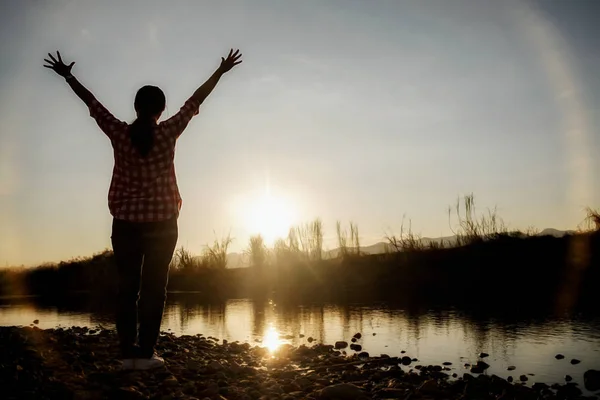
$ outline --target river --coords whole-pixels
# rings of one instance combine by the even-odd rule
[[[412,308],[381,302],[347,304],[321,303],[297,305],[278,304],[270,300],[232,299],[216,302],[207,301],[192,293],[170,293],[164,315],[162,329],[180,335],[202,334],[228,340],[261,344],[274,349],[282,343],[303,344],[310,336],[318,342],[332,344],[339,340],[349,341],[355,333],[362,333],[361,346],[372,355],[387,354],[391,356],[407,355],[419,359],[415,364],[440,364],[447,361],[452,363],[451,370],[460,375],[467,371],[463,364],[475,362],[482,351],[490,355],[486,360],[491,366],[487,373],[496,374],[502,377],[528,375],[528,384],[564,382],[565,375],[570,375],[583,387],[582,374],[589,369],[600,369],[600,315],[578,313],[558,315],[549,310],[524,314],[517,309],[507,309],[501,312],[466,311],[448,307]],[[56,302],[31,298],[18,297],[0,299],[0,326],[30,326],[36,319],[40,328],[80,326],[113,328],[112,316],[106,307],[92,307],[87,303],[78,299]],[[566,359],[555,359],[557,353],[563,354]],[[581,360],[580,364],[572,365],[571,359]],[[508,366],[515,366],[516,370],[508,371]]]

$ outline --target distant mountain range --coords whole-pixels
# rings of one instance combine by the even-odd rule
[[[381,254],[387,252],[391,245],[387,242],[378,242],[368,246],[361,246],[360,249],[361,253],[368,254]],[[248,266],[248,261],[246,255],[243,253],[234,252],[228,254],[228,268],[234,268]],[[424,246],[428,246],[432,243],[442,243],[449,245],[456,243],[456,235],[443,237],[433,238],[424,237],[420,239]],[[564,231],[551,228],[547,228],[538,233],[536,236],[547,236],[562,237],[566,235],[575,233],[575,231],[570,230]],[[340,250],[338,248],[323,252],[326,258],[334,258],[340,255]]]

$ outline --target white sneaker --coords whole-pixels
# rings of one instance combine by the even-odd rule
[[[124,370],[131,370],[135,369],[135,359],[123,359],[122,361],[122,365],[121,369]]]
[[[141,358],[135,359],[134,366],[136,370],[145,370],[157,368],[161,367],[165,365],[164,359],[155,354],[150,358]]]

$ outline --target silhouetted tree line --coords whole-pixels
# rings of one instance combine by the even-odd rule
[[[172,291],[198,291],[208,296],[223,297],[258,296],[280,299],[358,299],[377,298],[386,299],[403,298],[412,301],[467,303],[478,303],[485,306],[505,306],[509,304],[524,307],[551,302],[559,310],[586,304],[594,295],[600,283],[600,232],[572,234],[561,238],[546,236],[516,237],[509,235],[500,235],[493,239],[477,241],[461,246],[445,248],[417,248],[374,255],[356,254],[342,256],[332,259],[311,259],[291,255],[271,263],[244,268],[227,269],[200,263],[183,265],[176,258],[171,269],[168,288]],[[76,260],[24,270],[5,270],[0,274],[1,294],[25,294],[60,295],[78,292],[86,292],[106,295],[116,292],[116,274],[112,251],[105,251],[90,258]]]

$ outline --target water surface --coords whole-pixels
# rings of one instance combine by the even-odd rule
[[[448,307],[424,308],[409,308],[382,302],[346,304],[325,303],[297,305],[276,304],[272,301],[260,301],[249,299],[233,299],[217,302],[206,301],[193,294],[170,293],[161,329],[179,334],[202,334],[232,341],[256,343],[275,348],[279,343],[303,344],[310,336],[318,342],[332,344],[340,339],[349,341],[356,332],[362,333],[361,346],[372,355],[386,354],[393,356],[407,355],[420,359],[416,364],[439,364],[446,361],[453,362],[451,369],[460,375],[467,371],[463,364],[476,362],[479,353],[484,352],[491,354],[486,360],[491,366],[487,373],[504,377],[531,374],[528,384],[563,382],[567,373],[583,388],[582,374],[588,369],[600,369],[600,316],[587,314],[557,315],[548,310],[524,315],[515,310],[506,310],[501,312],[463,311]],[[0,325],[28,325],[38,319],[40,328],[79,326],[115,328],[110,313],[106,308],[91,307],[84,301],[73,299],[56,303],[28,298],[4,299],[0,300]],[[569,364],[573,357],[582,361],[578,366]],[[557,352],[566,355],[564,360],[555,360]],[[509,365],[517,366],[515,371],[506,371]]]

